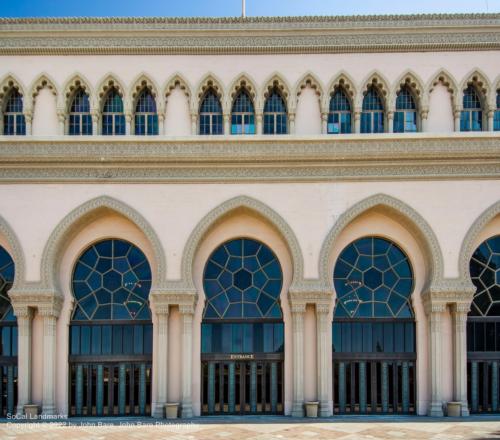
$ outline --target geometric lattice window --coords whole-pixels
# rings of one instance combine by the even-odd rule
[[[123,101],[117,90],[113,88],[108,93],[105,100],[102,113],[102,135],[124,135],[126,130],[125,118],[123,105]]]
[[[461,113],[460,126],[461,131],[482,131],[482,119],[483,117],[481,101],[479,96],[474,86],[470,85],[463,91],[463,109]]]
[[[135,125],[135,135],[158,135],[158,119],[156,103],[154,98],[149,89],[143,89],[139,96],[136,104]]]
[[[251,98],[244,88],[238,94],[233,103],[231,119],[231,134],[255,134],[254,111],[254,107]]]
[[[475,251],[470,261],[470,275],[473,283],[476,287],[470,313],[471,316],[500,316],[500,235],[490,238],[482,243]]]
[[[351,106],[346,94],[342,88],[338,88],[332,96],[330,100],[330,104],[328,118],[327,130],[329,134],[351,133]]]
[[[3,135],[26,135],[26,130],[25,117],[23,113],[23,98],[17,89],[12,89],[8,97],[3,113],[4,126]]]
[[[374,87],[370,87],[367,91],[363,99],[361,118],[361,133],[380,133],[384,132],[384,108],[379,93]]]
[[[274,253],[264,244],[252,239],[245,238],[228,241],[216,249],[211,255],[205,267],[203,280],[204,290],[207,299],[203,317],[207,319],[278,318],[282,317],[279,300],[283,279],[280,263]]]
[[[394,133],[412,132],[417,132],[417,107],[412,93],[409,87],[405,86],[398,93],[396,101],[396,111],[394,114]]]
[[[204,96],[200,106],[199,123],[199,131],[200,135],[219,135],[223,134],[223,124],[222,107],[219,98],[213,89],[209,89]]]
[[[72,279],[73,293],[77,303],[73,315],[73,320],[147,320],[151,319],[148,301],[151,284],[151,271],[150,266],[143,252],[129,242],[117,239],[107,239],[94,244],[81,255],[75,266]]]
[[[287,111],[285,102],[279,91],[275,88],[270,93],[270,94],[266,100],[264,107],[264,134],[287,134]]]
[[[92,135],[92,118],[90,112],[90,104],[88,96],[83,89],[79,88],[75,93],[71,104],[69,118],[69,135]]]
[[[379,237],[366,237],[357,240],[346,247],[340,255],[334,269],[334,283],[337,299],[334,317],[339,318],[387,318],[412,318],[413,314],[410,299],[413,288],[413,274],[408,258],[398,246],[390,241]]]
[[[9,322],[16,321],[11,304],[10,300],[7,293],[12,286],[14,280],[15,270],[14,261],[6,250],[0,246],[0,322]]]

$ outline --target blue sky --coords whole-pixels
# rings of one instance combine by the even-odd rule
[[[241,14],[241,0],[83,0],[0,0],[0,16],[7,17],[50,16],[237,16]],[[454,12],[500,12],[500,0],[400,0],[365,0],[361,1],[337,0],[246,0],[247,16],[292,15],[328,15],[429,13]]]

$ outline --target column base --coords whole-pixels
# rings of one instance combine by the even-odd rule
[[[461,405],[461,415],[462,417],[466,417],[470,416],[470,414],[468,406],[468,402],[462,402]]]
[[[188,418],[192,418],[193,416],[192,404],[190,402],[188,403],[182,403],[181,410],[181,418],[185,419]]]
[[[292,407],[291,416],[294,417],[301,417],[301,419],[305,415],[303,402],[294,402]]]
[[[443,411],[442,404],[441,402],[434,402],[430,404],[430,407],[428,412],[428,416],[433,417],[443,417],[444,415]]]
[[[154,409],[152,412],[152,417],[155,418],[163,418],[165,417],[164,412],[164,403],[156,403],[153,405]]]
[[[332,402],[326,401],[321,401],[319,407],[319,417],[329,417],[333,416],[332,406]]]
[[[56,409],[55,405],[43,405],[42,408],[42,415],[55,415],[56,413]]]

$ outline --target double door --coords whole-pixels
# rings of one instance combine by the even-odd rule
[[[202,413],[206,415],[225,414],[283,414],[283,359],[263,359],[235,360],[230,358],[202,360]]]

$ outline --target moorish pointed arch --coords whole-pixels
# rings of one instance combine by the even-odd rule
[[[8,97],[12,90],[16,90],[21,96],[26,97],[26,89],[22,82],[13,74],[11,73],[3,77],[0,81],[0,109],[4,109],[4,99]]]
[[[307,72],[299,79],[295,85],[294,90],[294,99],[296,100],[296,104],[293,107],[297,106],[299,98],[302,92],[305,88],[310,87],[315,93],[318,99],[319,104],[321,110],[321,104],[323,100],[324,91],[324,87],[321,81],[311,72]]]
[[[163,91],[163,95],[165,98],[165,102],[168,102],[168,98],[175,89],[178,88],[182,91],[188,100],[190,108],[192,106],[190,101],[193,95],[192,87],[188,80],[179,73],[175,73],[166,81],[162,89]]]
[[[485,209],[471,225],[464,238],[460,249],[458,265],[460,279],[465,282],[470,282],[469,264],[476,247],[476,241],[479,235],[486,225],[496,217],[500,215],[500,201],[497,202]]]
[[[90,82],[80,73],[75,73],[67,80],[62,89],[62,98],[64,101],[64,107],[68,113],[71,107],[73,98],[75,94],[78,90],[82,90],[89,97],[89,101],[92,109],[94,107],[95,101],[94,91],[92,87]]]
[[[244,89],[252,100],[254,104],[254,106],[258,107],[258,89],[254,80],[247,73],[242,73],[232,82],[228,89],[227,99],[230,100],[229,107],[234,101],[234,100],[241,90]]]
[[[339,217],[329,232],[321,248],[319,262],[319,273],[320,281],[323,286],[333,288],[332,279],[333,267],[331,263],[330,256],[336,242],[343,230],[357,218],[364,213],[375,209],[387,214],[390,218],[394,219],[411,232],[416,239],[429,265],[427,275],[426,285],[433,285],[443,279],[444,269],[443,256],[436,235],[426,220],[414,209],[402,201],[386,194],[380,193],[369,197],[353,205]]]
[[[392,87],[389,107],[394,110],[398,94],[402,89],[407,88],[411,91],[412,94],[419,111],[424,105],[428,105],[428,101],[425,93],[425,88],[421,79],[417,74],[410,69],[409,69],[402,73],[394,83],[393,87]]]
[[[450,98],[452,103],[453,109],[456,109],[459,104],[459,89],[456,80],[452,74],[445,69],[440,69],[436,74],[432,75],[426,86],[426,95],[430,100],[430,95],[433,91],[437,85],[441,84],[445,87],[450,95]]]
[[[225,106],[225,99],[223,83],[212,73],[207,73],[198,84],[196,88],[196,93],[197,105],[198,109],[199,109],[207,92],[213,91],[216,96],[220,101],[221,105]],[[227,112],[227,108],[224,108],[223,111]]]
[[[377,91],[380,97],[385,110],[387,110],[388,103],[387,101],[390,96],[390,87],[388,81],[383,74],[375,70],[368,74],[365,78],[361,83],[361,87],[359,91],[358,98],[358,107],[362,107],[363,99],[367,92],[372,88]]]
[[[356,83],[348,73],[344,71],[341,71],[332,79],[326,88],[326,92],[324,96],[322,107],[325,109],[329,109],[330,101],[337,90],[342,90],[350,101],[351,107],[354,111],[355,104],[356,106],[357,92]]]
[[[146,74],[147,73],[142,72],[132,81],[131,86],[129,93],[130,98],[132,102],[132,109],[134,109],[141,92],[147,89],[151,94],[155,100],[159,108],[162,108],[162,101],[159,97],[159,91],[160,89],[156,82]]]
[[[489,94],[491,89],[491,85],[489,80],[487,76],[479,69],[474,69],[465,75],[460,84],[459,89],[460,92],[463,92],[467,87],[472,85],[478,93],[482,102],[484,111],[488,110],[487,109]]]
[[[267,99],[273,91],[273,90],[277,90],[283,98],[288,108],[290,104],[291,88],[287,81],[278,73],[272,73],[265,82],[261,90],[261,98],[263,105]]]
[[[29,88],[30,92],[30,100],[26,100],[25,105],[30,106],[34,106],[37,97],[41,90],[47,88],[58,100],[59,94],[59,89],[57,84],[55,80],[51,78],[51,76],[46,73],[42,73],[32,82]]]
[[[166,261],[162,245],[158,236],[148,221],[136,210],[124,202],[109,196],[100,196],[84,203],[74,209],[61,220],[51,234],[46,244],[42,255],[41,266],[41,280],[44,287],[55,289],[58,283],[58,272],[60,265],[60,260],[68,242],[83,228],[100,214],[108,212],[117,213],[132,222],[143,233],[150,243],[154,253],[154,261],[150,262],[153,272],[153,289],[165,283],[166,275]]]
[[[99,108],[101,111],[105,103],[107,95],[112,89],[116,90],[119,95],[125,103],[126,97],[126,89],[123,82],[119,78],[113,74],[106,74],[101,80],[98,84],[96,91],[97,98],[99,102]]]
[[[256,214],[267,222],[279,232],[287,246],[291,257],[293,268],[292,284],[301,283],[304,274],[302,252],[296,236],[292,229],[284,219],[274,210],[262,202],[248,196],[238,196],[227,201],[217,206],[202,218],[192,232],[186,243],[183,253],[181,270],[183,283],[188,289],[195,289],[193,278],[193,267],[194,259],[199,248],[204,239],[210,231],[224,219],[233,213],[240,210],[250,212]]]

